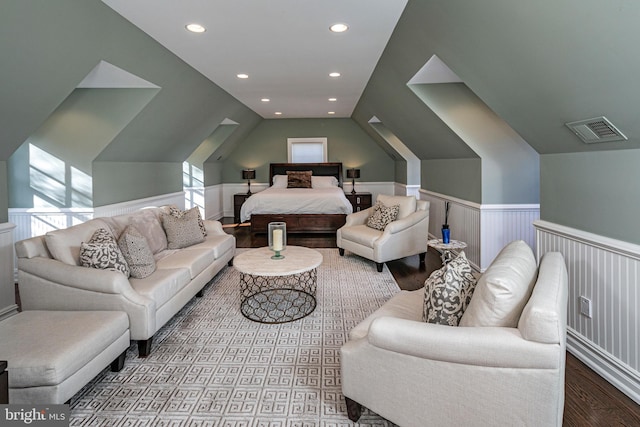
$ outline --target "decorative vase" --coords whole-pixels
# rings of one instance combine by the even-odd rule
[[[276,253],[270,258],[275,259],[282,259],[285,257],[279,253],[286,248],[286,222],[270,222],[268,225],[268,243],[269,249]]]
[[[450,243],[450,231],[449,226],[448,224],[444,224],[442,227],[442,240],[444,244],[446,244]]]

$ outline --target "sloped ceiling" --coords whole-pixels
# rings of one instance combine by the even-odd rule
[[[636,22],[640,14],[640,2],[626,1],[605,2],[600,0],[564,0],[560,2],[535,2],[524,0],[485,0],[478,2],[464,0],[434,1],[414,0],[409,2],[353,116],[361,126],[374,114],[422,159],[476,157],[407,87],[406,83],[435,53],[493,110],[541,154],[550,153],[640,148],[640,123],[637,119],[637,101],[640,97],[640,86],[636,81],[640,73],[640,55],[636,52],[640,29]],[[585,145],[563,124],[567,122],[605,115],[630,139],[626,142]]]

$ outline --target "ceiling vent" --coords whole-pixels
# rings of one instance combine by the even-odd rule
[[[567,123],[566,124],[582,141],[589,144],[594,143],[620,141],[627,140],[627,137],[621,132],[607,119],[603,116],[595,118]]]

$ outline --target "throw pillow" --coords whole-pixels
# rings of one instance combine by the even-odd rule
[[[82,242],[80,249],[80,262],[81,266],[86,267],[120,272],[128,278],[130,275],[129,267],[123,255],[115,241],[110,242]]]
[[[133,225],[146,238],[150,248],[154,254],[159,252],[167,248],[167,238],[160,222],[154,213],[149,209],[145,209],[129,217],[129,225]]]
[[[194,207],[189,210],[183,211],[176,206],[172,204],[169,208],[169,214],[179,218],[186,214],[188,212],[192,210],[196,210],[197,212],[198,224],[204,237],[207,236],[206,230],[200,211],[198,207]]]
[[[156,269],[155,259],[146,239],[135,227],[130,225],[123,232],[118,241],[118,245],[129,266],[131,277],[141,279],[151,275]]]
[[[312,180],[311,182],[312,171],[287,171],[288,183],[288,188],[312,188]]]
[[[198,211],[191,209],[179,218],[169,214],[162,214],[162,221],[167,237],[169,249],[177,249],[187,247],[202,242],[204,237],[198,224]]]
[[[382,231],[389,223],[394,221],[397,219],[399,211],[399,205],[394,205],[387,208],[381,201],[377,201],[373,208],[373,213],[369,217],[366,224],[368,227]]]
[[[116,239],[111,232],[104,228],[100,228],[94,232],[88,243],[116,243]]]
[[[424,322],[453,326],[457,326],[472,297],[476,282],[472,269],[463,251],[456,258],[438,270],[434,271],[425,282],[425,289],[423,318]]]

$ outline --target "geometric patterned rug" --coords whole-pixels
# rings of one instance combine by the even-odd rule
[[[347,253],[341,258],[337,249],[318,249],[324,259],[318,270],[317,306],[314,312],[302,319],[292,322],[272,325],[255,323],[240,314],[239,273],[232,267],[225,267],[212,283],[206,287],[202,298],[194,298],[155,335],[151,353],[146,359],[138,358],[135,342],[128,351],[123,370],[115,374],[107,368],[72,398],[70,426],[306,426],[351,426],[341,391],[339,349],[346,339],[349,330],[389,299],[399,288],[385,265],[382,273],[376,272],[375,263]],[[390,426],[394,425],[368,410],[364,410],[358,426]]]

